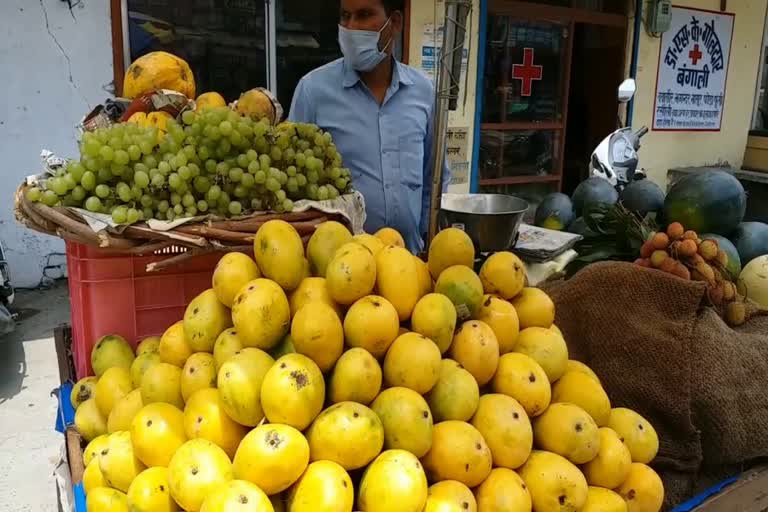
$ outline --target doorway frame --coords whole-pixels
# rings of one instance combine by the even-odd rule
[[[603,13],[579,8],[563,7],[513,0],[480,0],[480,30],[476,85],[476,95],[474,137],[470,186],[470,193],[478,193],[481,186],[497,186],[544,183],[556,184],[558,192],[562,187],[568,113],[568,106],[575,27],[577,23],[591,25],[624,28],[623,53],[626,57],[627,39],[630,19],[629,15]],[[500,125],[491,123],[483,123],[484,87],[488,20],[490,15],[498,15],[553,22],[566,26],[568,31],[568,41],[565,47],[564,77],[561,91],[562,109],[563,115],[560,121],[506,123],[505,128],[514,130],[551,129],[558,133],[560,146],[557,151],[555,173],[541,176],[517,176],[504,178],[480,179],[479,158],[480,143],[483,129],[497,129]],[[626,58],[622,63],[622,74],[626,67]]]

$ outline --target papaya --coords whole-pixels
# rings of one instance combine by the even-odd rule
[[[129,99],[134,99],[157,90],[164,89],[172,90],[183,94],[188,98],[196,98],[196,88],[194,74],[186,61],[167,52],[155,51],[142,56],[135,60],[126,71],[123,86],[123,96]]]
[[[227,105],[225,99],[219,93],[215,92],[205,92],[207,93],[200,94],[195,101],[195,110],[198,111],[209,108],[225,107]]]

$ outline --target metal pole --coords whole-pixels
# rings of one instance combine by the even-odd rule
[[[278,92],[277,73],[277,43],[276,20],[276,11],[275,0],[265,0],[265,46],[267,66],[267,73],[268,89],[277,97]]]
[[[425,242],[427,248],[438,231],[438,216],[441,204],[443,171],[446,154],[449,111],[456,109],[459,95],[461,71],[467,19],[471,8],[471,0],[445,0],[446,7],[442,49],[437,65],[437,75],[432,155],[432,182],[428,236]]]

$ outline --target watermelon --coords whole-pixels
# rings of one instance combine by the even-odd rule
[[[580,235],[584,237],[590,237],[595,236],[598,234],[590,229],[586,223],[585,219],[582,217],[577,217],[568,227],[568,232]]]
[[[574,219],[573,205],[570,198],[566,195],[561,193],[552,193],[544,198],[537,208],[535,218],[535,225],[543,228],[561,231],[565,229]]]
[[[768,254],[768,225],[761,222],[744,222],[739,225],[731,238],[737,249],[741,258],[741,263],[745,266],[751,262],[755,258]]]
[[[727,254],[728,258],[728,264],[726,268],[735,281],[741,273],[742,265],[740,255],[735,245],[728,239],[720,235],[708,233],[700,235],[701,240],[705,240],[709,239],[714,240],[718,243],[719,248]]]
[[[687,229],[702,233],[714,233],[726,236],[730,235],[743,220],[746,208],[746,194],[742,185],[735,177],[724,171],[713,170],[689,174],[674,183],[666,197],[664,208],[665,219],[670,223],[679,222]]]
[[[625,188],[621,195],[621,199],[622,203],[627,209],[644,217],[650,213],[658,213],[662,211],[664,207],[665,194],[659,186],[654,182],[648,179],[643,179],[638,181],[634,181]]]
[[[607,181],[596,177],[592,177],[579,184],[573,194],[572,198],[574,209],[576,216],[580,216],[587,209],[591,206],[600,204],[611,205],[615,204],[618,200],[618,193],[612,185]]]

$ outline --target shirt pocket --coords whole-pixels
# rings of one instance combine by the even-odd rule
[[[423,189],[424,144],[424,140],[412,135],[400,137],[399,142],[399,154],[401,179],[404,186],[413,191]]]

